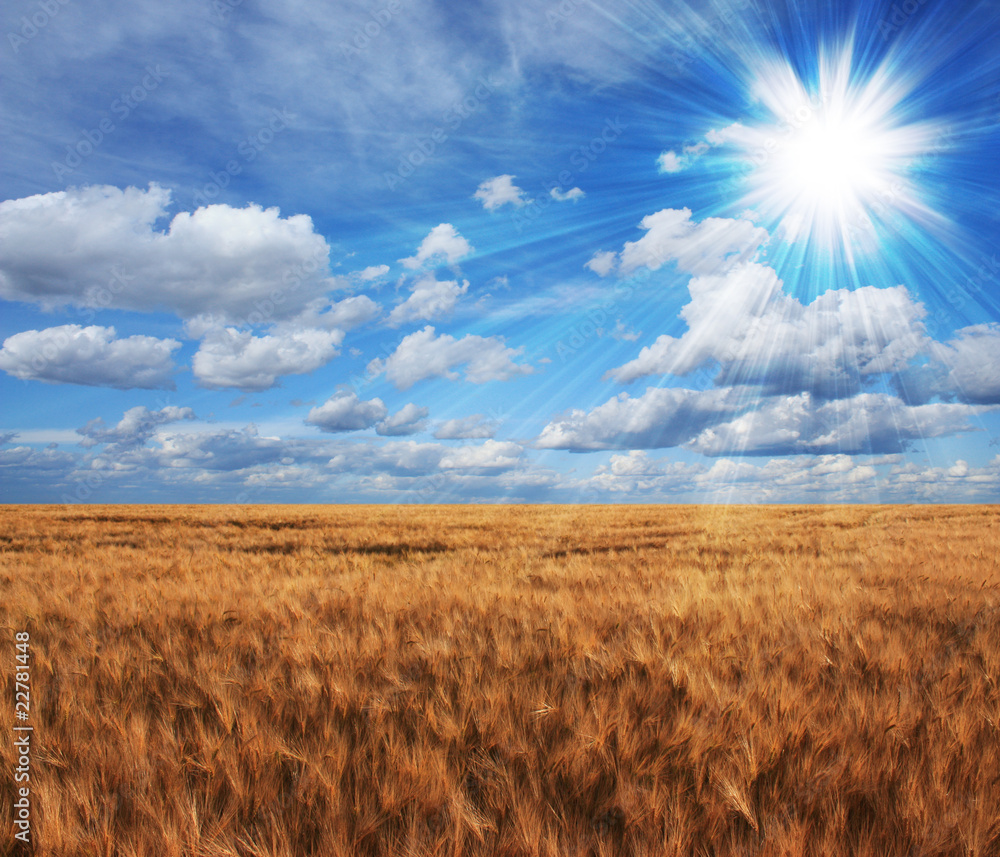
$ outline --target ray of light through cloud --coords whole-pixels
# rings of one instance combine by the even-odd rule
[[[0,227],[0,488],[4,501],[206,501],[995,502],[1000,496],[1000,8],[986,0],[822,3],[743,0],[518,0],[464,6],[431,0],[387,4],[180,2],[165,10],[147,3],[66,4],[37,26],[38,4],[14,0],[5,18]]]

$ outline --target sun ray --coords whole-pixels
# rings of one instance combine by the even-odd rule
[[[851,43],[838,49],[819,52],[814,80],[803,79],[785,59],[775,58],[759,61],[752,92],[760,108],[762,122],[731,125],[722,134],[740,152],[741,170],[746,179],[740,205],[756,211],[779,235],[790,240],[802,240],[827,250],[841,250],[852,263],[856,254],[876,251],[881,236],[898,217],[916,221],[927,227],[944,227],[948,221],[923,200],[914,173],[922,157],[946,136],[941,124],[929,121],[909,122],[901,105],[915,83],[904,75],[891,74],[885,63],[865,79],[854,71]]]

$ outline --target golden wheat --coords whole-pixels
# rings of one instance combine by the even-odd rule
[[[995,855],[1000,853],[1000,510],[996,507],[144,507],[3,507],[0,515],[1,727],[10,736],[14,721],[14,632],[30,632],[32,658],[32,835],[42,855],[323,855]],[[0,750],[2,854],[14,854],[12,803],[15,752],[7,739]]]

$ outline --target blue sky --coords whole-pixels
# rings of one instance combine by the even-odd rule
[[[170,4],[18,0],[5,4],[0,179],[0,500],[10,502],[998,502],[1000,491],[1000,10],[995,3],[587,2],[271,2],[203,0]]]

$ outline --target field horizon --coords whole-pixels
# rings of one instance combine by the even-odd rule
[[[4,627],[2,729],[15,728],[15,634],[31,637],[31,847],[13,839],[16,754],[9,740],[0,749],[0,855],[465,855],[938,855],[996,856],[1000,842],[1000,506],[990,505],[332,505],[0,506],[0,623]]]

